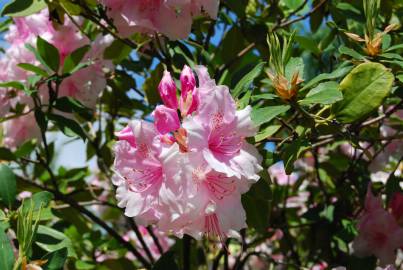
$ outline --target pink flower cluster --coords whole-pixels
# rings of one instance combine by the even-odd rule
[[[44,10],[40,12],[26,17],[15,18],[5,38],[9,45],[4,54],[0,59],[0,81],[5,82],[13,81],[26,82],[33,73],[18,67],[19,63],[26,63],[40,66],[33,53],[24,46],[29,44],[35,47],[38,35],[56,47],[60,54],[61,66],[68,55],[75,50],[85,45],[91,45],[91,48],[82,61],[88,61],[92,64],[76,72],[62,81],[59,91],[59,96],[70,96],[79,100],[85,105],[89,107],[94,107],[98,96],[105,87],[106,83],[104,68],[112,69],[114,65],[109,61],[103,60],[103,51],[112,41],[111,36],[103,36],[99,35],[94,41],[89,40],[71,20],[66,17],[64,25],[55,26],[49,19],[48,11]],[[33,123],[35,123],[33,114],[31,113],[6,122],[3,126],[5,138],[4,144],[9,147],[14,147],[31,138],[39,137],[39,129]],[[26,112],[33,107],[33,101],[20,90],[0,87],[0,117],[8,116],[10,109],[19,103],[27,105]],[[42,99],[42,103],[46,104],[48,97],[48,91],[45,85],[39,91],[39,95]],[[78,17],[76,23],[81,23]]]
[[[241,194],[247,192],[250,186],[259,179],[258,173],[262,170],[260,157],[255,147],[246,142],[245,138],[255,135],[256,129],[251,120],[251,106],[238,111],[227,86],[217,85],[209,76],[205,67],[200,66],[196,68],[198,83],[191,69],[185,65],[180,77],[181,91],[178,101],[176,85],[169,72],[166,71],[159,86],[159,91],[164,104],[157,107],[154,112],[154,123],[135,120],[116,135],[119,139],[115,146],[114,183],[117,187],[117,195],[118,205],[125,208],[125,214],[143,225],[156,224],[161,231],[174,234],[180,237],[184,234],[188,234],[198,239],[205,234],[218,236],[222,240],[234,232],[246,227],[244,210],[241,203]]]
[[[392,265],[394,264],[396,256],[395,254],[396,250],[403,247],[403,193],[395,193],[392,198],[389,205],[390,213],[382,207],[382,201],[381,197],[376,197],[372,194],[371,185],[369,185],[366,197],[364,210],[358,222],[358,228],[359,234],[353,243],[353,247],[354,253],[358,256],[366,256],[375,255],[380,261],[381,266]]]
[[[98,1],[107,7],[107,14],[113,21],[114,25],[122,36],[128,37],[137,32],[159,32],[171,39],[178,39],[185,38],[190,34],[193,17],[206,13],[215,20],[218,10],[219,0],[100,0]]]

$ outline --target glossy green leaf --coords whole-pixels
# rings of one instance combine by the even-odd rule
[[[63,67],[63,73],[73,73],[78,70],[77,69],[80,63],[83,59],[87,52],[88,52],[90,48],[89,44],[84,46],[77,49],[67,56],[64,62]]]
[[[285,168],[286,174],[290,175],[293,172],[294,168],[294,163],[297,159],[301,157],[302,153],[309,148],[309,144],[305,141],[301,139],[296,139],[298,140],[294,140],[291,144],[287,145],[284,150],[281,157],[284,162],[284,166]]]
[[[265,64],[267,64],[264,62],[260,62],[262,63],[259,63],[249,72],[238,82],[232,92],[232,96],[236,99],[239,95],[248,90],[248,89],[253,82],[261,73]]]
[[[25,88],[23,84],[17,81],[12,81],[8,82],[4,82],[0,83],[0,87],[11,88],[17,89],[20,90],[24,90],[24,88]]]
[[[16,198],[17,190],[16,177],[12,170],[6,165],[4,164],[0,164],[0,198],[8,207],[12,206]]]
[[[107,59],[113,60],[115,63],[119,63],[129,55],[132,50],[133,49],[126,44],[119,40],[114,40],[110,46],[105,49],[104,54],[104,58]]]
[[[350,56],[355,59],[360,60],[361,60],[365,59],[363,55],[362,55],[356,51],[352,49],[345,46],[341,46],[339,49],[339,52],[342,54]]]
[[[339,89],[339,87],[338,83],[330,81],[331,82],[325,82],[320,84],[316,87],[309,91],[305,98],[299,101],[300,105],[322,104],[326,105],[327,104],[332,104],[343,99],[343,96]]]
[[[266,138],[271,136],[275,133],[280,129],[281,125],[271,125],[266,128],[258,133],[255,137],[255,141],[257,142],[265,140]]]
[[[4,7],[1,13],[2,16],[21,17],[27,16],[38,12],[46,7],[46,2],[43,0],[15,0],[10,3],[4,6]]]
[[[300,78],[303,78],[304,76],[304,63],[302,58],[291,57],[285,68],[285,76],[290,82],[294,74],[298,74]]]
[[[81,137],[84,141],[86,140],[86,136],[83,130],[79,124],[75,121],[71,119],[65,118],[64,116],[53,114],[52,114],[48,116],[49,120],[50,120],[56,124],[56,125],[66,136],[71,137],[77,136]]]
[[[58,270],[63,269],[63,265],[64,266],[67,259],[67,253],[68,253],[66,248],[62,248],[64,249],[61,249],[51,253],[49,253],[44,257],[42,259],[47,261],[46,265],[44,266],[44,270]]]
[[[333,105],[332,111],[338,120],[344,123],[351,123],[364,117],[379,107],[386,96],[390,93],[394,78],[393,74],[382,65],[378,63],[364,63],[353,69],[343,80],[340,84],[340,89],[344,96],[343,100]]]
[[[331,73],[324,73],[320,74],[305,84],[305,86],[300,89],[300,92],[308,89],[325,80],[330,80],[339,78],[347,74],[353,67],[348,65],[343,65]]]
[[[43,77],[48,77],[48,73],[46,71],[41,68],[31,64],[27,63],[21,63],[17,65],[17,66],[27,71],[30,71],[34,73]]]
[[[276,106],[268,106],[264,108],[260,108],[256,109],[253,110],[251,116],[253,122],[258,126],[265,123],[269,122],[277,116],[288,111],[291,107],[288,105],[278,105]]]
[[[66,248],[67,254],[65,254],[69,257],[78,258],[76,253],[72,242],[65,234],[47,226],[39,225],[38,229],[37,234],[36,244],[44,250],[48,252],[53,252],[62,250]]]
[[[43,220],[49,220],[53,218],[54,217],[49,206],[49,205],[51,201],[54,197],[52,193],[46,191],[42,191],[36,193],[30,198],[23,201],[22,208],[23,213],[26,214],[31,210],[29,209],[33,209],[33,216],[34,220],[38,219]]]
[[[45,40],[38,36],[36,46],[37,44],[37,49],[38,53],[43,61],[44,61],[49,68],[55,72],[59,71],[60,59],[58,50],[56,47],[49,43]]]
[[[14,254],[13,249],[11,245],[10,240],[2,227],[0,227],[0,269],[8,270],[12,270],[13,268],[15,257],[14,259]]]

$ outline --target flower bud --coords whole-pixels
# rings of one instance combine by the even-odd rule
[[[181,86],[181,94],[182,98],[186,97],[187,96],[189,91],[193,91],[196,86],[196,80],[192,70],[186,65],[185,65],[182,71],[180,76]]]
[[[180,76],[181,84],[181,102],[180,106],[181,112],[183,117],[192,113],[197,109],[199,103],[199,99],[197,94],[196,85],[196,80],[192,70],[186,65],[185,65],[182,71]]]
[[[176,93],[176,86],[170,74],[170,72],[166,71],[164,71],[164,75],[158,87],[159,92],[162,100],[165,105],[166,106],[173,109],[177,109],[178,107],[178,103]]]
[[[124,140],[128,142],[132,147],[136,147],[135,138],[131,128],[129,127],[131,126],[127,126],[122,130],[120,131],[115,133],[115,136],[120,140]]]
[[[176,110],[171,108],[169,108],[163,105],[158,105],[160,106],[157,106],[154,112],[155,126],[159,133],[163,135],[176,130],[180,128],[180,121]]]

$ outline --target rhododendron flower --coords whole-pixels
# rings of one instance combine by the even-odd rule
[[[298,176],[295,172],[289,175],[286,174],[284,166],[284,163],[280,161],[276,163],[269,167],[268,172],[271,177],[271,179],[275,180],[278,185],[293,185],[298,178]]]
[[[4,134],[3,143],[6,147],[11,148],[16,148],[27,140],[35,138],[39,140],[41,139],[41,133],[38,125],[37,124],[33,113],[29,113],[29,114],[18,117],[7,121],[3,123],[3,132]]]
[[[196,88],[196,80],[192,70],[187,66],[185,65],[182,71],[180,76],[181,86],[181,97],[180,108],[182,113],[182,117],[193,113],[197,108],[199,103],[199,99],[198,92]]]
[[[204,11],[212,18],[216,18],[218,10],[219,0],[128,0],[100,0],[98,1],[107,7],[107,14],[113,21],[121,36],[128,37],[137,32],[159,32],[171,39],[175,39],[186,38],[189,34],[191,30],[192,18],[200,14]]]
[[[223,242],[225,238],[237,234],[234,232],[246,227],[246,217],[241,201],[241,195],[249,190],[250,186],[259,179],[258,173],[263,169],[260,165],[261,159],[255,147],[245,142],[246,137],[255,135],[256,129],[250,119],[251,107],[239,111],[226,86],[217,86],[209,76],[205,67],[198,67],[197,72],[199,85],[197,85],[195,76],[190,68],[185,66],[181,74],[181,112],[169,104],[175,104],[176,91],[169,73],[165,72],[159,87],[160,93],[165,105],[157,106],[153,113],[155,122],[154,124],[134,120],[130,125],[131,130],[127,127],[116,134],[119,140],[115,148],[115,183],[118,187],[117,196],[120,207],[126,207],[125,214],[144,224],[157,223],[159,229],[165,232],[170,232],[180,237],[187,233],[198,239],[204,235],[215,236]],[[197,103],[192,103],[194,95],[198,96]]]
[[[76,98],[86,106],[91,108],[95,107],[97,99],[101,91],[106,87],[105,70],[109,70],[113,69],[112,61],[103,59],[103,54],[106,47],[110,45],[113,40],[110,35],[103,36],[99,34],[93,42],[85,35],[81,31],[75,23],[82,24],[82,20],[77,18],[74,24],[66,15],[63,25],[54,25],[49,19],[49,13],[46,8],[38,13],[23,17],[14,18],[14,24],[11,24],[8,32],[4,37],[9,44],[4,55],[0,60],[0,80],[5,82],[12,81],[18,81],[25,83],[33,73],[19,67],[18,64],[25,63],[41,66],[33,53],[24,46],[28,44],[35,47],[38,36],[55,46],[59,50],[60,66],[62,66],[67,55],[79,48],[86,45],[91,45],[82,62],[88,61],[90,65],[75,72],[61,81],[58,92],[59,96],[70,96]],[[27,105],[31,110],[34,106],[32,98],[28,96],[22,91],[10,88],[0,88],[0,116],[7,116],[11,108],[15,107],[19,103]],[[34,118],[32,122],[26,121],[26,125],[17,136],[13,136],[6,135],[4,141],[5,146],[15,147],[27,139],[38,137],[38,128],[34,127],[35,123]],[[43,105],[47,104],[49,97],[49,92],[45,84],[39,86],[38,93]],[[12,129],[18,130],[20,125],[16,124],[23,120],[14,120],[9,123],[4,123],[7,134],[13,134],[10,128],[11,124],[16,126]]]
[[[158,87],[159,92],[162,100],[165,105],[166,106],[173,109],[177,109],[178,107],[178,102],[176,94],[176,86],[169,72],[168,71],[164,71],[164,75]]]
[[[395,250],[403,246],[403,228],[399,227],[394,217],[382,207],[382,201],[380,197],[376,197],[372,194],[370,185],[369,184],[365,202],[365,208],[363,214],[359,219],[358,228],[359,234],[353,242],[353,247],[354,253],[358,256],[367,256],[374,255],[379,258],[381,266],[383,266],[394,263],[395,257]]]
[[[257,132],[250,117],[251,107],[249,106],[237,112],[235,103],[226,86],[216,86],[214,82],[207,76],[203,70],[199,72],[201,78],[198,90],[200,97],[200,103],[195,116],[185,118],[183,126],[187,132],[187,146],[190,152],[201,152],[206,160],[213,169],[231,176],[244,177],[257,180],[260,177],[255,173],[261,170],[259,156],[256,150],[244,140],[245,137],[252,136]]]
[[[132,147],[136,147],[136,141],[131,128],[128,124],[124,129],[120,131],[115,133],[115,136],[120,140],[124,140],[128,142]]]
[[[176,130],[180,128],[180,123],[178,115],[176,110],[167,107],[162,105],[158,105],[160,106],[157,106],[154,112],[155,125],[160,134],[165,134]]]
[[[115,149],[115,153],[116,157],[114,166],[117,173],[114,178],[114,184],[118,186],[117,193],[117,197],[120,207],[126,207],[125,214],[130,217],[138,217],[143,218],[146,222],[154,219],[158,217],[158,209],[161,186],[170,184],[170,179],[177,174],[176,157],[179,152],[176,144],[169,147],[162,147],[157,135],[158,133],[153,124],[141,121],[134,121],[130,123],[136,144],[134,148],[125,140],[117,142]]]

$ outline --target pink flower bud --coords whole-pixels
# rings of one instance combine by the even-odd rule
[[[180,121],[176,110],[174,109],[169,108],[163,105],[158,105],[160,106],[157,106],[154,112],[155,124],[156,128],[160,134],[165,134],[176,130],[179,129],[180,125]]]
[[[180,76],[181,84],[181,102],[180,107],[182,114],[183,117],[192,113],[197,109],[199,102],[199,100],[196,87],[196,80],[192,70],[186,65],[185,65],[182,71]]]
[[[401,225],[403,225],[403,193],[396,192],[392,197],[392,198],[390,201],[389,206],[391,210],[392,214],[395,218],[397,222]]]
[[[162,100],[164,104],[168,107],[173,109],[177,109],[178,107],[178,103],[176,93],[176,86],[170,74],[170,72],[166,71],[164,71],[164,75],[158,87],[159,92]]]
[[[122,130],[120,131],[115,133],[115,136],[120,140],[124,140],[128,142],[132,147],[136,147],[135,138],[131,128],[129,127],[131,126],[127,126]]]
[[[188,94],[189,91],[193,91],[196,86],[196,80],[192,70],[186,65],[185,65],[182,71],[180,76],[181,86],[181,94],[182,98],[185,98]]]

